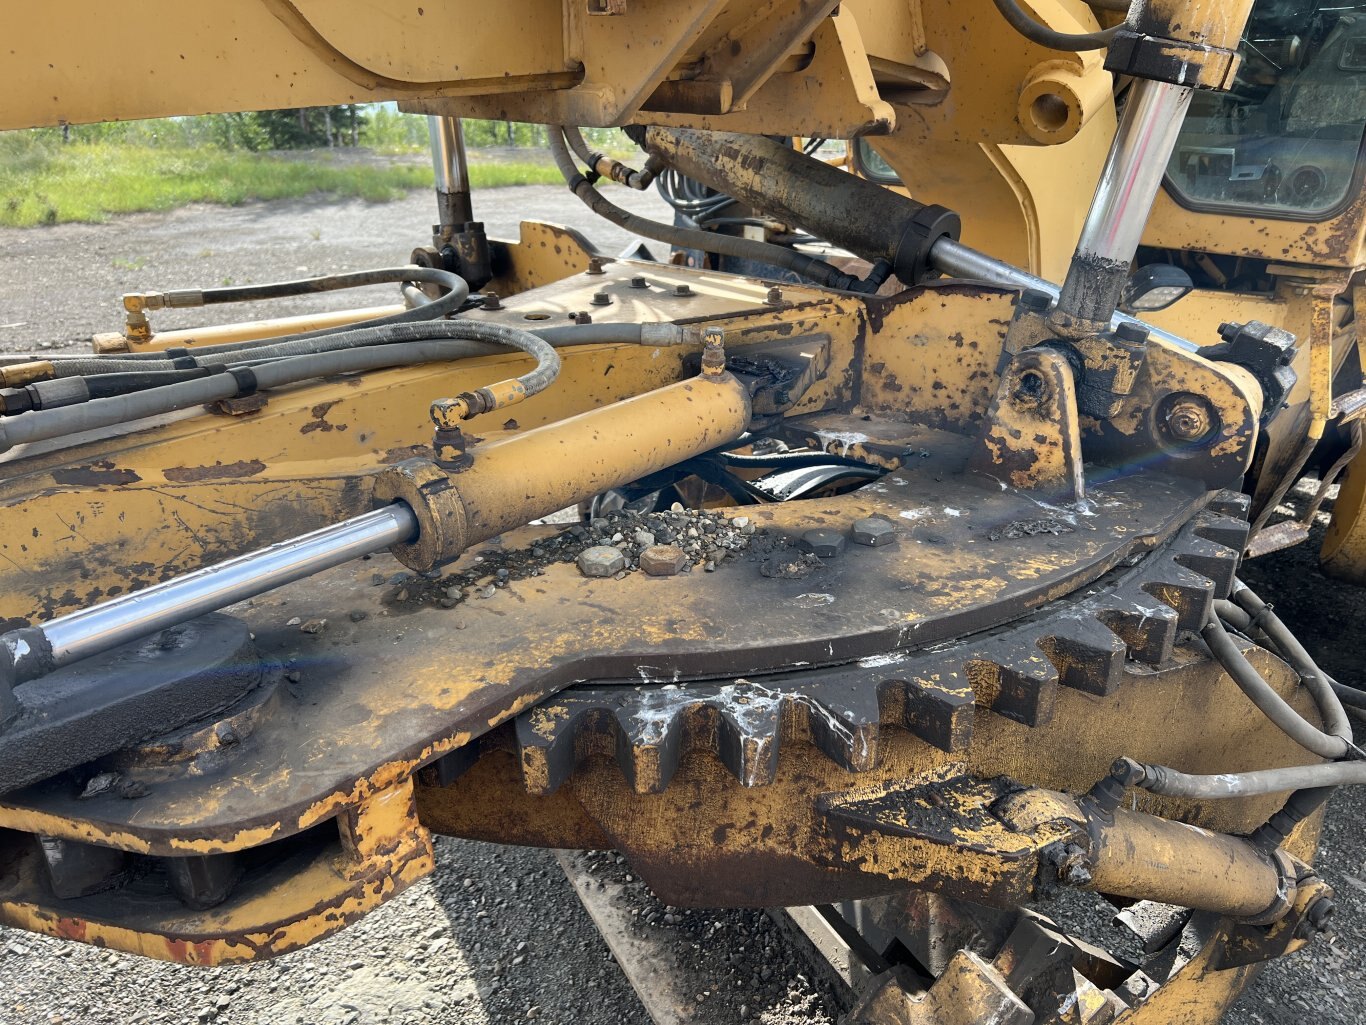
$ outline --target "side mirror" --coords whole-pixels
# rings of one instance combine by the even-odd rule
[[[1119,309],[1131,315],[1166,309],[1188,294],[1195,286],[1187,271],[1173,265],[1158,263],[1141,267],[1132,272],[1120,298]]]

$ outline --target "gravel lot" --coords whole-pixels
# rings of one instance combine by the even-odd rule
[[[337,937],[269,963],[221,969],[188,969],[0,928],[0,1023],[330,1023],[505,1022],[646,1023],[648,1018],[550,853],[439,838],[437,873]],[[84,348],[91,333],[120,327],[119,294],[129,290],[211,286],[392,265],[424,241],[434,202],[423,192],[389,205],[304,201],[129,216],[107,224],[0,232],[0,350]],[[822,1025],[838,1017],[838,1001],[761,913],[681,912],[659,906],[611,854],[595,857],[595,872],[624,887],[639,927],[671,944],[694,992],[699,1023],[760,1022],[766,1025]],[[1335,798],[1324,840],[1322,870],[1340,897],[1335,937],[1271,967],[1227,1020],[1240,1024],[1315,1021],[1320,1025],[1346,1025],[1366,1021],[1366,980],[1355,970],[1366,947],[1366,863],[1359,830],[1366,804],[1359,795]],[[1247,575],[1343,680],[1360,680],[1366,640],[1363,592],[1328,581],[1316,570],[1316,542],[1249,566]],[[495,236],[513,236],[521,219],[543,219],[578,226],[610,254],[635,241],[593,217],[557,187],[499,189],[476,197],[476,212]],[[666,209],[656,196],[616,190],[613,198],[639,212],[659,217]],[[319,308],[302,298],[239,310],[244,318]],[[158,328],[196,323],[196,312],[156,315]],[[393,301],[386,287],[359,301]]]

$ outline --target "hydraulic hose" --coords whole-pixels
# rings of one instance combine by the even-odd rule
[[[1124,757],[1120,761],[1128,771],[1124,778],[1126,783],[1165,796],[1202,800],[1247,797],[1287,791],[1313,790],[1344,785],[1366,784],[1366,762],[1338,762],[1235,773],[1208,775],[1187,774],[1164,766],[1145,764]]]
[[[1124,23],[1101,31],[1085,33],[1063,33],[1052,29],[1035,20],[1013,0],[993,0],[1000,13],[1018,33],[1038,45],[1050,49],[1068,52],[1078,52],[1107,48],[1121,29],[1125,28]]]
[[[1366,693],[1339,683],[1322,670],[1284,624],[1258,596],[1240,580],[1235,578],[1233,592],[1236,601],[1216,600],[1212,606],[1216,618],[1244,634],[1261,641],[1292,665],[1313,696],[1326,726],[1326,734],[1341,738],[1350,745],[1353,739],[1350,718],[1362,719],[1361,709],[1366,708]]]
[[[407,268],[382,268],[271,283],[228,286],[197,290],[178,290],[165,292],[166,305],[171,307],[200,306],[269,300],[374,285],[414,280]]]
[[[829,263],[768,243],[693,229],[679,228],[637,216],[610,202],[583,175],[576,166],[565,141],[563,127],[551,126],[549,132],[551,152],[570,190],[594,212],[627,231],[681,248],[695,249],[782,267],[823,286],[850,291],[858,290],[859,280],[838,270]]]
[[[1351,725],[1328,677],[1270,607],[1240,580],[1235,580],[1232,593],[1233,601],[1248,614],[1252,626],[1267,638],[1281,655],[1294,667],[1313,696],[1325,721],[1325,731],[1331,735],[1349,740],[1353,737]]]
[[[643,170],[637,170],[620,161],[590,149],[579,128],[571,126],[564,126],[564,135],[575,153],[597,177],[605,177],[638,191],[644,191],[655,179],[656,173],[663,163],[650,159]]]
[[[1303,748],[1324,758],[1342,758],[1354,749],[1351,741],[1340,736],[1322,732],[1298,713],[1278,694],[1247,659],[1220,622],[1217,615],[1213,614],[1201,633],[1211,652],[1246,696],[1283,732]]]
[[[435,283],[449,290],[441,297],[426,304],[365,323],[366,328],[441,319],[457,312],[469,296],[469,284],[458,275],[443,269],[407,266],[363,271],[326,277],[258,286],[240,286],[240,289],[284,289],[324,282],[352,282],[345,284],[333,284],[328,288],[310,287],[298,292],[281,292],[282,295],[301,294],[374,284],[416,282]],[[192,351],[199,356],[224,352],[239,352],[254,348],[310,339],[356,330],[356,324],[347,324],[290,335],[198,347]],[[222,292],[239,292],[239,287],[226,289],[184,290],[164,294],[188,297],[171,305],[190,307],[202,304],[192,301],[195,296],[207,296]],[[166,358],[164,351],[122,354],[122,359],[153,360]],[[214,298],[214,303],[244,300]]]
[[[307,353],[263,363],[252,361],[251,371],[258,389],[297,383],[315,377],[422,362],[460,359],[497,353],[503,345],[514,345],[505,332],[516,331],[486,322],[458,321],[419,325],[393,325],[365,330],[384,333],[387,343]],[[231,368],[219,365],[209,375],[112,397],[94,398],[87,392],[56,408],[41,408],[0,422],[0,452],[19,445],[110,427],[240,395],[250,381],[239,364]],[[698,341],[696,330],[672,324],[562,325],[517,335],[534,335],[549,348],[593,344],[636,344],[668,346]],[[418,340],[446,346],[438,358],[406,359]],[[549,365],[548,357],[532,373],[531,386],[540,389]],[[83,379],[41,383],[72,389],[87,386]],[[553,352],[545,353],[535,346],[536,358],[555,356]]]

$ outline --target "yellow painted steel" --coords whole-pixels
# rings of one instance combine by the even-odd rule
[[[749,427],[751,414],[747,388],[728,373],[695,377],[485,445],[473,446],[473,465],[449,474],[432,463],[416,459],[388,469],[375,483],[375,498],[380,501],[403,500],[419,518],[419,537],[392,550],[396,557],[414,569],[428,570],[454,559],[472,545],[736,440]],[[528,467],[535,467],[535,488],[526,487]]]
[[[350,325],[403,312],[404,305],[392,305],[315,313],[134,335],[132,331],[96,334],[92,339],[94,351],[102,353],[157,351],[177,347],[187,348],[261,339]]]

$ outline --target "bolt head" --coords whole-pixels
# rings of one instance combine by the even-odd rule
[[[692,290],[688,284],[677,284],[673,290],[673,295],[681,297],[692,295]]]
[[[1140,344],[1146,341],[1148,337],[1148,330],[1136,323],[1126,321],[1119,324],[1114,331],[1114,337],[1124,342],[1132,344]]]
[[[640,568],[649,576],[671,576],[680,573],[687,564],[687,556],[678,546],[654,544],[642,550],[639,560]]]
[[[590,257],[589,264],[586,273],[596,275],[605,273],[602,259],[598,257]]]
[[[580,571],[584,576],[595,578],[604,578],[613,576],[626,568],[625,556],[617,548],[609,546],[594,546],[583,551],[577,558],[577,564]]]
[[[605,291],[599,291],[594,293],[591,300],[592,305],[599,306],[605,306],[612,304],[612,299],[609,293]]]
[[[497,293],[488,291],[483,292],[484,299],[482,308],[486,310],[500,310],[504,308],[501,303],[500,297]]]
[[[855,544],[871,547],[879,547],[891,544],[896,540],[896,526],[889,521],[876,516],[857,520],[851,525],[851,537]]]
[[[844,534],[831,530],[818,528],[805,531],[798,540],[798,547],[804,551],[824,559],[835,558],[841,554],[845,546],[846,542]]]
[[[648,287],[647,279],[643,276],[635,276],[630,279],[630,287],[637,289],[644,289]]]
[[[1192,443],[1201,441],[1209,437],[1217,424],[1209,403],[1200,396],[1188,393],[1173,396],[1164,402],[1160,412],[1162,425],[1171,438],[1179,442]]]
[[[766,303],[773,305],[781,304],[784,300],[782,290],[775,286],[768,289],[766,297]]]

